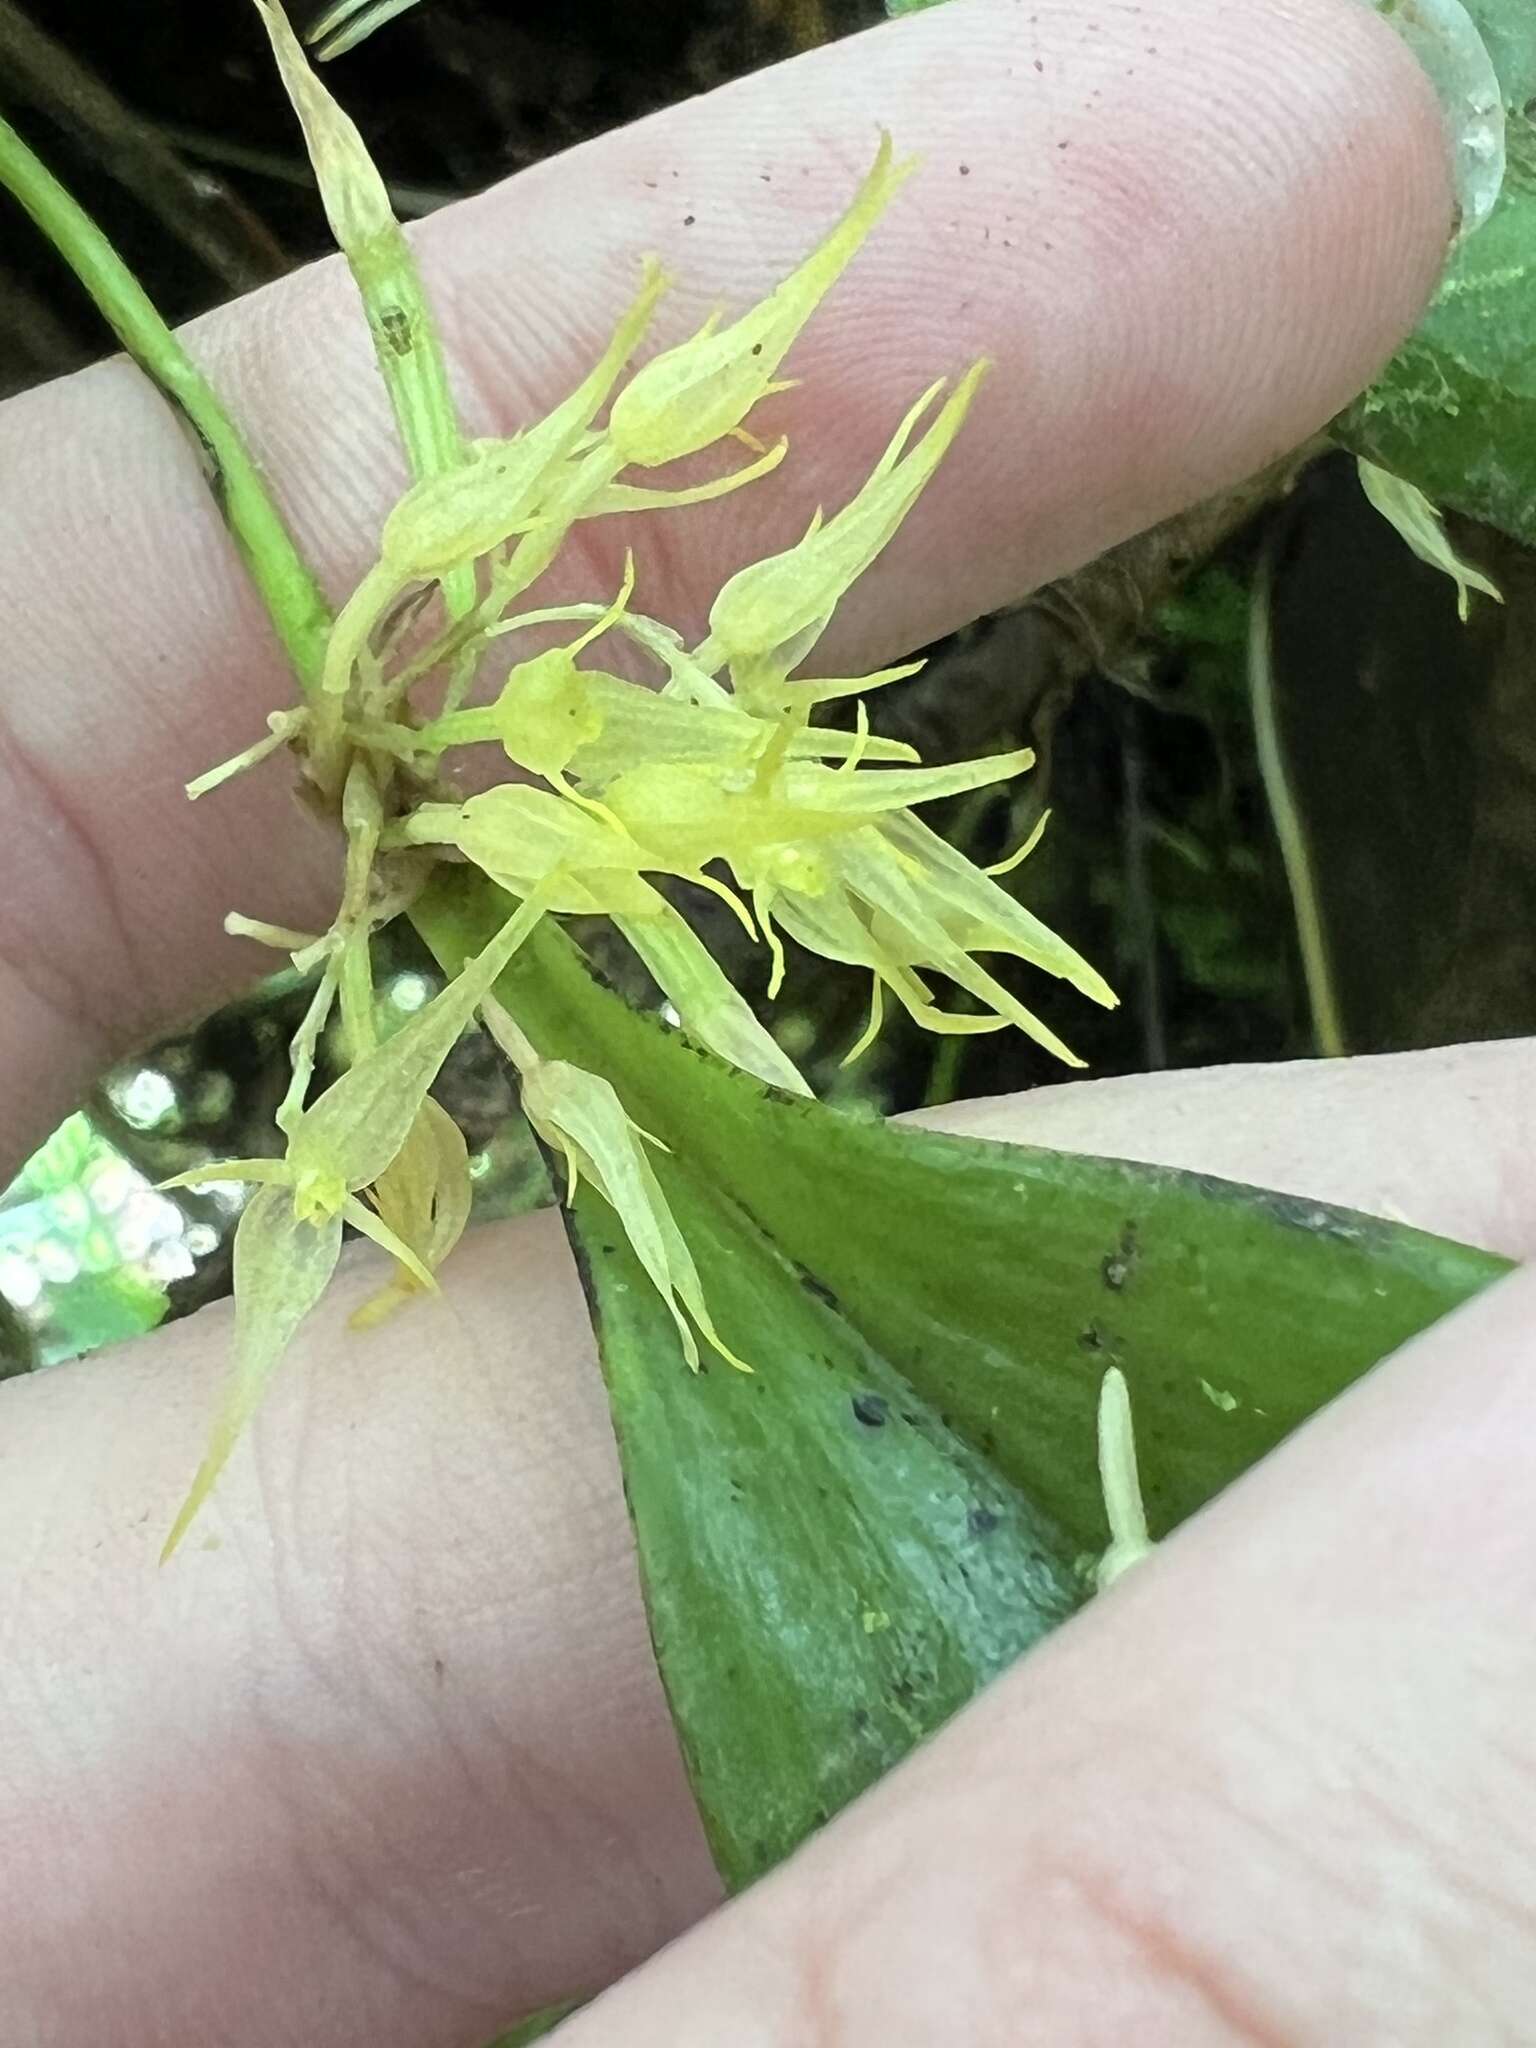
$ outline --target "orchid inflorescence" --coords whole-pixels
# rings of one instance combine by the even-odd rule
[[[1065,1061],[1074,1056],[977,957],[1013,954],[1111,1005],[1111,990],[1083,959],[996,883],[1038,836],[998,869],[981,871],[913,815],[913,806],[1013,779],[1032,764],[1028,749],[928,769],[910,746],[871,734],[864,697],[922,664],[824,680],[800,676],[844,595],[890,540],[957,435],[987,366],[918,395],[862,488],[787,550],[741,568],[720,588],[697,646],[638,607],[645,583],[631,553],[618,589],[597,602],[529,605],[528,596],[583,521],[713,501],[770,475],[787,456],[785,439],[764,447],[748,425],[801,331],[910,171],[885,137],[849,208],[817,248],[759,304],[726,326],[717,317],[627,375],[668,282],[652,261],[592,371],[545,417],[510,437],[444,445],[384,521],[377,557],[337,616],[308,702],[271,718],[266,738],[190,787],[198,796],[282,747],[298,754],[311,794],[340,820],[347,852],[341,902],[328,932],[310,936],[235,917],[230,928],[282,948],[319,979],[292,1048],[281,1157],[218,1162],[181,1178],[255,1183],[234,1235],[237,1374],[166,1552],[185,1532],[294,1332],[335,1271],[346,1222],[392,1253],[396,1277],[353,1321],[370,1321],[435,1278],[468,1219],[470,1182],[465,1140],[429,1092],[454,1042],[478,1015],[518,1072],[524,1111],[574,1187],[585,1177],[611,1204],[696,1366],[700,1337],[731,1362],[639,1131],[608,1079],[541,1054],[496,988],[505,968],[541,918],[605,915],[640,957],[686,1033],[720,1059],[779,1090],[809,1094],[803,1078],[663,889],[669,877],[711,890],[771,954],[770,997],[785,978],[784,934],[810,952],[869,972],[871,1042],[889,997],[931,1031],[975,1033],[1017,1026]],[[381,1044],[376,1033],[370,942],[444,860],[472,864],[518,901],[506,924],[433,1000]],[[311,150],[331,221],[368,300],[370,264],[410,262],[360,138],[312,72],[280,14],[258,0]],[[451,772],[463,750],[500,749],[517,778],[462,797]],[[750,457],[686,487],[651,484],[648,473],[711,449]],[[346,1069],[312,1100],[317,1046],[338,1014]],[[848,698],[857,707],[853,732],[817,724],[818,708]],[[969,994],[964,1014],[941,1009],[929,983],[938,974]]]

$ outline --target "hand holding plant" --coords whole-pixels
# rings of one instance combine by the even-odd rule
[[[1445,228],[1432,108],[1406,61],[1345,13],[1259,10],[1235,42],[1225,10],[1185,8],[1158,29],[1203,103],[1263,75],[1277,163],[1262,258],[1247,225],[1205,252],[1217,284],[1204,334],[1177,333],[1177,266],[1094,262],[1103,211],[1057,196],[1066,244],[995,273],[980,312],[955,316],[943,359],[997,358],[997,425],[880,556],[924,441],[889,428],[929,379],[898,319],[900,280],[944,210],[913,214],[886,272],[850,269],[841,319],[902,337],[889,354],[831,349],[827,435],[802,432],[788,393],[791,461],[803,442],[837,513],[805,540],[780,531],[733,562],[759,560],[732,589],[709,547],[746,527],[718,530],[671,601],[647,593],[642,519],[584,590],[556,589],[553,646],[521,656],[509,690],[426,707],[400,684],[427,651],[431,670],[497,640],[525,570],[557,536],[537,493],[507,526],[505,483],[528,452],[502,437],[469,456],[473,476],[493,470],[499,511],[438,553],[441,525],[408,515],[372,562],[350,541],[347,583],[363,597],[315,669],[297,744],[350,857],[339,917],[292,826],[263,836],[255,821],[283,817],[245,776],[166,829],[208,851],[196,890],[180,892],[157,939],[182,1000],[208,974],[204,886],[250,903],[251,846],[273,844],[272,901],[253,906],[330,968],[332,997],[352,1019],[354,1066],[312,1101],[301,1078],[287,1113],[288,1156],[246,1212],[283,1248],[270,1313],[246,1355],[267,1362],[310,1304],[351,1214],[425,1287],[462,1220],[462,1160],[426,1105],[434,1059],[545,919],[596,905],[623,920],[681,1015],[728,1062],[793,1093],[795,1076],[645,891],[723,859],[756,927],[822,935],[867,965],[875,985],[926,1006],[925,971],[962,981],[973,950],[921,896],[871,898],[915,876],[948,880],[921,827],[902,815],[917,765],[876,766],[878,745],[816,734],[814,696],[785,687],[842,592],[845,570],[870,568],[826,663],[833,686],[856,693],[877,667],[1027,569],[1041,575],[1240,469],[1341,403],[1393,341],[1435,266]],[[61,1531],[45,1569],[19,1587],[10,1635],[26,1668],[66,1673],[53,1713],[34,1720],[23,1696],[11,1751],[24,1787],[5,1871],[30,1871],[6,1922],[26,1931],[14,2002],[20,2038],[123,2025],[134,2040],[246,2028],[245,2037],[471,2042],[501,2014],[591,1987],[700,1911],[712,1895],[640,1629],[611,1463],[569,1283],[552,1268],[546,1222],[460,1252],[447,1322],[412,1308],[363,1338],[338,1319],[375,1294],[379,1275],[346,1273],[340,1308],[317,1310],[218,1496],[222,1548],[192,1544],[164,1580],[143,1578],[206,1425],[206,1394],[224,1369],[204,1319],[137,1356],[7,1395],[17,1481],[2,1513]],[[1230,1881],[1252,1866],[1244,1827],[1288,1827],[1270,1808],[1280,1781],[1246,1768],[1271,1681],[1304,1659],[1322,1696],[1397,1575],[1429,1613],[1465,1614],[1420,1526],[1437,1351],[1516,1345],[1517,1293],[1491,1296],[1246,1488],[1255,1548],[1227,1544],[1242,1496],[1005,1682],[884,1793],[724,1920],[570,2030],[571,2040],[1008,2038],[1023,2000],[1043,2038],[1071,2038],[1087,1982],[1125,1987],[1127,2027],[1196,2039],[1194,2029],[1337,2018],[1345,1967],[1286,1969],[1285,1916]],[[1068,1102],[1033,1097],[1025,1117],[1037,1137],[1190,1163],[1379,1205],[1383,1174],[1415,1221],[1520,1250],[1519,1228],[1486,1206],[1509,1136],[1431,1194],[1410,1146],[1465,1091],[1455,1068],[1400,1082],[1417,1132],[1368,1072],[1313,1109],[1258,1076],[1160,1134],[1157,1101],[1134,1090]],[[1016,9],[962,10],[619,139],[576,168],[600,195],[746,112],[777,140],[798,111],[843,106],[851,84],[932,162],[965,164],[964,214],[1015,206],[1015,181],[1045,180],[1048,149],[1018,136],[1008,65],[1070,75],[1077,28],[1056,23],[1040,57]],[[688,1183],[589,1070],[538,1043],[549,1008],[491,1012],[548,1142],[598,1181],[643,1262],[646,1219],[685,1335],[714,1337],[640,1167]],[[412,902],[423,848],[478,866],[523,898],[412,1032],[367,1045],[366,932],[376,909]],[[1446,1777],[1432,1693],[1406,1631],[1377,1643],[1373,1687],[1351,1684],[1338,1714],[1380,1724],[1383,1700],[1411,1697],[1404,1749],[1442,1772],[1425,1797],[1431,1819],[1501,1797],[1488,1775]],[[594,414],[550,437],[538,492],[580,504],[593,529],[648,509],[623,483]],[[75,675],[82,634],[122,639],[124,604],[146,602],[130,551],[37,643],[33,671]],[[1450,1514],[1469,1477],[1462,1562],[1509,1459],[1508,1406],[1519,1397],[1495,1372],[1483,1388],[1488,1432],[1437,1471]],[[1427,1915],[1445,1911],[1444,1864],[1377,1831],[1367,1801],[1336,1848],[1345,1880],[1384,1871]],[[219,740],[278,700],[250,689],[249,618],[222,584]],[[17,979],[9,1019],[16,1068],[74,1086],[48,1002]],[[911,54],[955,36],[975,70],[963,157]],[[442,754],[496,745],[542,780],[474,798],[434,787]],[[1194,109],[1129,95],[1144,125],[1135,162],[1186,165],[1197,140]],[[144,747],[144,717],[118,674],[103,698],[93,778]],[[1245,338],[1273,349],[1263,406],[1214,402]],[[1124,360],[1163,373],[1134,430],[1104,433]],[[82,1896],[124,1941],[65,1968],[65,1929]],[[93,1804],[69,1884],[37,1880],[88,1779]],[[173,783],[205,768],[213,732],[150,751],[170,819]],[[25,954],[34,916],[47,929],[52,867],[39,877],[11,950],[59,970],[90,937]],[[597,669],[605,642],[628,639],[660,667],[663,694],[641,699],[625,660]],[[1028,494],[1023,536],[999,522],[977,539],[965,501]],[[132,415],[109,378],[68,397],[88,429]],[[1471,1573],[1485,1599],[1509,1594],[1525,1553],[1512,1541]],[[1309,1749],[1295,1804],[1335,1814],[1330,1763]],[[33,540],[81,515],[63,486],[33,493]],[[1102,994],[1084,965],[1037,928],[1026,955]],[[450,523],[466,506],[427,476],[403,502]],[[463,227],[437,264],[499,275]],[[209,664],[176,640],[176,685],[195,706]],[[1386,1978],[1354,2036],[1396,2038]],[[871,444],[851,488],[835,441],[850,419]],[[548,377],[546,422],[603,345]],[[872,1599],[855,1633],[900,1639],[904,1621]],[[699,752],[679,760],[674,712],[702,712]],[[1321,1909],[1298,1873],[1284,1893],[1300,1929]],[[1353,161],[1348,194],[1316,172],[1319,157]],[[69,1752],[71,1713],[113,1732]],[[1381,1485],[1366,1508],[1351,1480],[1369,1458]],[[440,588],[444,617],[413,611],[423,579]],[[156,1853],[135,1857],[151,1786]],[[34,439],[44,395],[4,429]],[[1484,1710],[1518,1715],[1520,1674]],[[154,639],[203,614],[157,610]],[[309,435],[285,405],[268,436]]]

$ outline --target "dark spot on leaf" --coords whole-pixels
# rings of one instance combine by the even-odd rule
[[[752,346],[750,353],[754,357],[762,354],[763,343],[757,343]]]
[[[861,1706],[854,1709],[851,1716],[851,1723],[853,1730],[856,1734],[862,1734],[867,1731],[870,1725],[870,1716],[868,1710]]]
[[[883,1428],[889,1417],[889,1401],[879,1394],[865,1392],[852,1396],[851,1405],[855,1419],[864,1426],[870,1428]]]
[[[1105,1257],[1101,1264],[1101,1274],[1104,1286],[1112,1292],[1122,1291],[1133,1272],[1139,1256],[1139,1247],[1134,1224],[1128,1222],[1123,1228],[1117,1248]]]
[[[410,352],[412,345],[411,323],[408,316],[402,308],[391,306],[384,309],[380,316],[380,324],[385,337],[391,348],[396,354],[402,356]]]
[[[799,1274],[801,1284],[808,1293],[828,1307],[837,1310],[840,1305],[835,1291],[816,1274],[801,1267]]]
[[[1081,1349],[1090,1352],[1099,1352],[1104,1348],[1105,1340],[1103,1333],[1097,1323],[1089,1323],[1080,1332],[1077,1340]]]
[[[994,1510],[984,1506],[977,1506],[970,1510],[967,1517],[967,1524],[971,1534],[982,1539],[994,1531],[1000,1526],[1000,1518]]]

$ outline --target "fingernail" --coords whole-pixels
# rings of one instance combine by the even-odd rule
[[[1377,10],[1412,50],[1435,87],[1441,103],[1452,166],[1457,208],[1456,243],[1466,240],[1488,218],[1499,196],[1505,172],[1505,118],[1501,85],[1485,42],[1461,0],[1372,0]]]

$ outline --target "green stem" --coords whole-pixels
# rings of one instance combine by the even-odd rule
[[[312,691],[318,683],[329,624],[329,612],[315,576],[306,565],[248,449],[201,372],[99,228],[6,121],[0,118],[0,179],[71,268],[124,347],[188,428],[198,451],[204,477],[304,690]]]
[[[1348,1049],[1334,981],[1306,832],[1292,791],[1278,727],[1272,660],[1273,548],[1267,545],[1261,556],[1250,601],[1248,672],[1258,765],[1279,842],[1291,895],[1317,1051],[1326,1056],[1344,1056]]]
[[[318,691],[331,621],[330,610],[231,418],[147,296],[99,229],[9,125],[0,118],[0,184],[12,192],[78,277],[129,353],[194,432],[210,463],[216,502],[305,689]],[[559,968],[555,1006],[586,1039],[601,1035],[601,1021],[612,1004],[626,1008],[577,966],[575,950],[545,922],[534,938],[548,965]],[[506,899],[487,879],[461,871],[451,892],[457,915],[469,926],[498,928],[506,916]],[[406,374],[438,385],[423,403],[431,411],[446,400],[439,354],[414,351]],[[529,959],[519,979],[526,992],[549,981]],[[431,458],[420,442],[409,450],[413,468]],[[413,910],[412,920],[431,943],[432,931]],[[542,997],[548,1008],[553,984]]]

